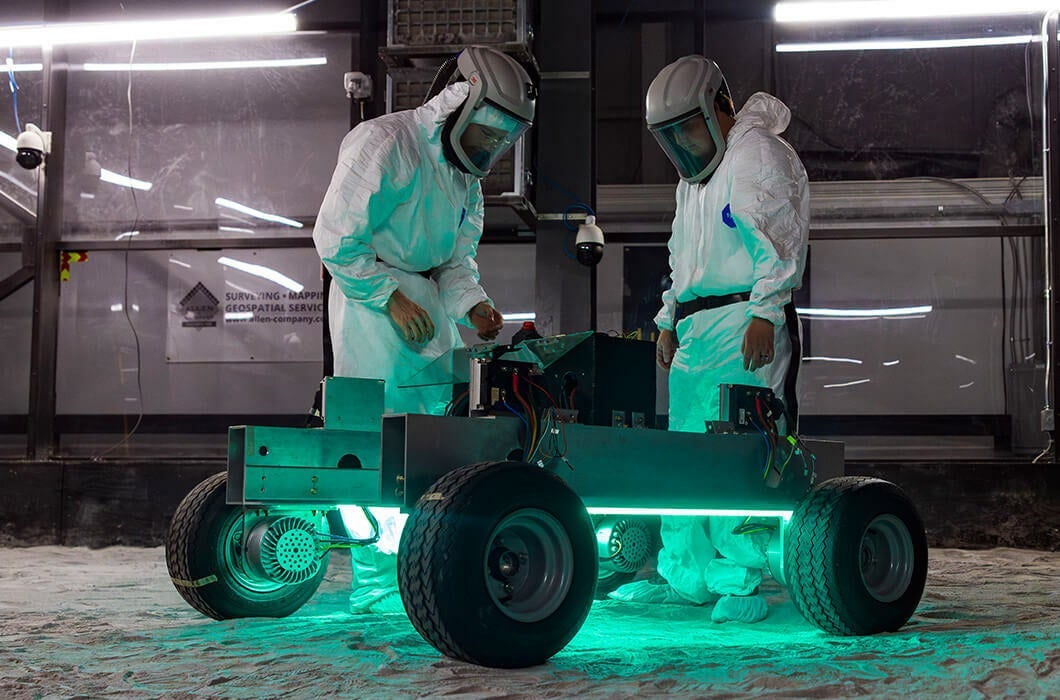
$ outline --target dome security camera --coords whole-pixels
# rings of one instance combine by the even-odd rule
[[[25,128],[19,135],[16,141],[16,162],[22,167],[28,170],[35,169],[43,163],[45,154],[50,153],[51,139],[51,132],[43,132],[35,124],[27,123]]]
[[[596,216],[588,215],[584,224],[579,225],[576,240],[576,255],[578,262],[586,266],[593,267],[601,261],[604,249],[604,233],[596,224]]]

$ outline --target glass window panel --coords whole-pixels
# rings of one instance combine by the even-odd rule
[[[29,123],[40,125],[42,94],[41,52],[39,48],[21,48],[9,49],[5,47],[0,52],[0,65],[11,59],[12,70],[0,72],[4,86],[0,92],[0,243],[13,243],[21,245],[23,225],[36,216],[37,184],[38,170],[29,171],[18,165],[15,159],[15,146],[19,133]]]
[[[307,304],[320,307],[319,259],[312,248],[302,249],[191,251],[89,251],[86,261],[71,264],[70,281],[62,283],[56,392],[58,414],[105,415],[137,415],[141,406],[145,414],[304,414],[310,408],[321,374],[321,310],[297,311],[298,317],[315,316],[316,320],[293,323],[224,319],[227,305],[240,303],[233,294],[277,293],[267,304],[284,308],[275,316],[289,316],[288,306]],[[200,327],[204,352],[199,356],[185,348],[183,357],[172,357],[171,333],[196,331],[183,325],[183,314],[174,313],[198,282],[217,300],[217,312],[211,319],[216,325]],[[291,298],[289,289],[261,276],[266,268],[303,287],[301,294],[315,293],[319,299]],[[211,359],[208,347],[221,344],[231,353],[224,360]],[[247,273],[219,262],[222,258],[255,264]],[[136,332],[135,337],[124,312],[127,279],[129,314]],[[259,356],[296,358],[301,361],[258,360]],[[136,381],[138,364],[141,380],[139,389]]]
[[[65,195],[66,238],[112,240],[123,233],[136,230],[142,238],[232,237],[310,235],[303,223],[315,216],[331,175],[339,143],[349,128],[350,108],[341,80],[350,63],[350,35],[316,33],[264,38],[182,42],[153,42],[70,48]],[[244,67],[246,61],[271,62],[294,59],[326,63],[319,65]],[[208,70],[191,70],[187,64],[212,63]],[[147,67],[181,68],[148,71]]]
[[[30,282],[0,301],[0,347],[4,348],[0,362],[0,386],[5,387],[0,393],[0,415],[25,415],[28,411],[28,399],[30,367],[33,286]],[[21,253],[0,253],[0,281],[21,269]]]
[[[806,354],[799,379],[802,415],[859,416],[933,415],[946,417],[1012,415],[1013,423],[1036,417],[1042,402],[1040,380],[1043,346],[1042,270],[1038,269],[1041,241],[1034,238],[980,238],[848,240],[813,240],[804,290],[800,293]],[[668,274],[667,253],[663,246],[626,246],[622,287],[616,281],[618,273],[601,266],[600,305],[623,290],[623,331],[641,330],[645,337],[654,338],[653,318]],[[665,397],[661,399],[659,412],[665,412]]]
[[[808,352],[800,375],[801,409],[806,415],[996,415],[1005,413],[1002,298],[1001,240],[994,238],[898,240],[821,240],[811,243],[809,279],[810,306],[815,312],[803,312],[803,324],[809,335]]]
[[[849,23],[842,25],[779,25],[775,37],[776,44],[833,43],[901,38],[911,41],[1023,37],[1013,45],[867,50],[777,52],[774,56],[774,91],[792,110],[792,121],[785,136],[800,153],[812,180],[888,179],[921,175],[948,177],[973,177],[1039,174],[1040,170],[1040,45],[1028,39],[1040,33],[1040,24],[1032,17],[922,21],[921,22]]]

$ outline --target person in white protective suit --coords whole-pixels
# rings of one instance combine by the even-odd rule
[[[774,96],[759,91],[736,114],[728,87],[717,64],[701,56],[687,56],[665,67],[648,87],[647,126],[677,169],[681,179],[676,192],[676,212],[669,244],[673,286],[663,295],[663,306],[655,319],[658,328],[657,363],[669,372],[669,430],[704,433],[706,421],[719,420],[720,384],[731,383],[769,387],[785,402],[790,433],[796,429],[795,377],[800,359],[799,324],[791,299],[792,290],[800,286],[805,265],[810,220],[806,171],[794,150],[780,136],[790,121],[790,110]],[[702,604],[715,601],[712,620],[754,622],[766,618],[767,604],[757,592],[767,560],[768,531],[737,535],[744,518],[663,517],[657,569],[668,585],[638,580],[611,593],[616,600]]]
[[[419,108],[388,114],[357,125],[342,141],[336,168],[317,217],[313,237],[319,255],[333,278],[328,300],[335,375],[385,379],[385,411],[392,413],[442,414],[451,395],[451,385],[404,387],[400,386],[441,355],[462,345],[456,323],[473,327],[484,341],[495,338],[504,321],[479,283],[476,254],[483,227],[483,198],[480,180],[531,125],[534,113],[534,88],[525,70],[512,58],[486,47],[467,47],[455,59],[460,80],[443,89]],[[402,610],[396,584],[396,554],[403,516],[379,512],[377,545],[352,549],[354,576],[350,605],[352,612],[396,612]],[[362,515],[360,524],[347,522],[354,537],[367,537],[374,528]]]

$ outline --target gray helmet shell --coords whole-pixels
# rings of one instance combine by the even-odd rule
[[[467,171],[479,177],[485,177],[488,173],[473,162],[463,149],[460,138],[471,122],[474,113],[488,103],[529,126],[533,120],[535,112],[535,88],[526,70],[514,59],[497,50],[482,46],[470,46],[461,51],[457,59],[457,69],[462,77],[469,83],[470,89],[468,98],[458,110],[449,135],[449,145]]]
[[[702,56],[694,55],[683,57],[663,68],[649,86],[646,98],[646,123],[670,159],[675,160],[667,145],[656,132],[668,124],[686,117],[698,111],[706,121],[715,149],[714,155],[698,172],[687,175],[682,174],[682,179],[691,182],[700,182],[713,172],[721,162],[725,151],[725,140],[718,125],[714,105],[718,92],[729,94],[727,85],[721,70],[715,62]]]

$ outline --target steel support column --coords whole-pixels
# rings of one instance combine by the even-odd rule
[[[594,77],[594,2],[572,3],[567,0],[539,0],[533,51],[540,65],[541,81],[537,103],[534,136],[536,154],[535,207],[546,216],[537,222],[536,241],[535,301],[538,330],[545,335],[582,331],[595,326],[594,271],[574,261],[574,235],[557,216],[579,201],[595,209],[596,155]],[[574,208],[571,215],[584,214],[584,210]]]
[[[27,434],[27,458],[32,459],[46,459],[52,456],[55,448],[54,426],[56,402],[55,396],[59,300],[59,267],[58,246],[62,224],[67,68],[64,50],[44,46],[41,123],[43,130],[52,132],[51,152],[38,172],[37,237],[26,241],[34,262],[31,360]],[[56,20],[56,16],[46,12],[45,20]],[[66,17],[63,11],[58,18]]]

